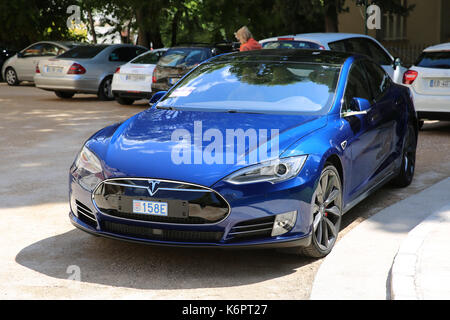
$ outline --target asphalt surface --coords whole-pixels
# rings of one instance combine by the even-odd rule
[[[105,102],[98,101],[95,96],[79,95],[70,100],[61,100],[52,93],[39,90],[29,85],[9,88],[4,82],[0,85],[0,299],[252,299],[309,299],[315,275],[322,261],[289,255],[270,250],[230,251],[210,249],[186,249],[148,246],[95,237],[73,228],[68,219],[68,169],[85,140],[100,128],[125,119],[147,107],[144,99],[131,106],[122,106],[113,101]],[[352,229],[377,212],[450,176],[450,122],[425,123],[424,130],[420,132],[417,159],[416,176],[411,186],[405,189],[397,189],[387,185],[345,215],[339,239],[343,237]]]

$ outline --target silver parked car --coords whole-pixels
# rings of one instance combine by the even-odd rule
[[[57,56],[81,44],[73,42],[42,41],[31,45],[22,50],[7,60],[3,65],[1,72],[1,74],[8,84],[9,85],[17,85],[22,81],[33,81],[34,76],[37,63],[41,60]]]
[[[55,58],[40,61],[36,69],[34,80],[37,87],[45,90],[54,91],[57,96],[61,98],[70,98],[77,93],[86,93],[97,94],[100,100],[110,100],[114,99],[111,88],[111,84],[114,73],[119,66],[129,61],[149,49],[144,47],[126,44],[117,44],[115,45],[87,45],[74,48]]]

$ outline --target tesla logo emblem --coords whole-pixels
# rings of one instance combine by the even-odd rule
[[[160,181],[153,180],[149,180],[150,187],[147,188],[150,195],[151,196],[153,196],[158,190],[158,186],[160,182]]]

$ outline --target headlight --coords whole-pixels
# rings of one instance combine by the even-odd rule
[[[78,182],[82,187],[89,191],[92,191],[98,183],[99,183],[104,179],[102,171],[102,167],[100,161],[95,154],[85,147],[84,146],[75,160],[72,170],[72,175]]]
[[[290,179],[296,176],[300,171],[307,157],[306,155],[293,157],[285,158],[264,162],[257,165],[250,166],[237,171],[224,179],[226,181],[233,184],[245,184],[259,182],[265,182],[276,183]]]

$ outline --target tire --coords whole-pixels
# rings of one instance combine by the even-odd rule
[[[418,123],[418,129],[421,130],[422,130],[424,124],[424,120],[419,120]]]
[[[65,99],[69,99],[73,97],[74,95],[74,93],[67,92],[55,91],[55,95],[60,98]]]
[[[408,186],[412,182],[415,170],[416,150],[417,140],[415,132],[413,125],[409,124],[405,138],[405,140],[402,151],[402,161],[400,170],[398,174],[392,181],[394,186],[403,188]]]
[[[9,86],[15,86],[19,85],[20,82],[18,78],[17,74],[13,68],[9,67],[8,67],[5,72],[5,80]]]
[[[127,98],[123,98],[119,97],[117,98],[116,99],[116,100],[119,104],[124,105],[131,105],[133,104],[135,100],[133,99]]]
[[[311,209],[312,218],[311,233],[312,231],[311,244],[307,247],[303,248],[301,252],[302,255],[315,258],[320,258],[324,257],[330,253],[337,239],[338,233],[340,229],[342,217],[342,183],[337,169],[331,163],[326,163],[324,168],[321,174],[312,198]]]
[[[101,83],[98,90],[98,96],[99,100],[105,101],[109,101],[114,99],[114,96],[111,89],[112,80],[112,76],[107,76]]]

